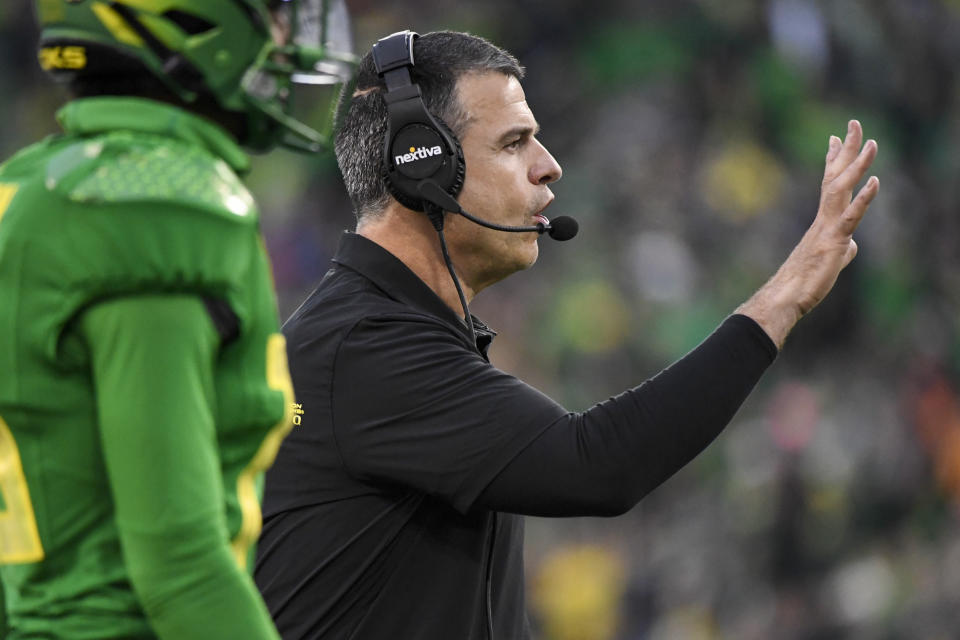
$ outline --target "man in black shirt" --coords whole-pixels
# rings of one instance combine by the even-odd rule
[[[800,317],[823,299],[857,250],[851,236],[879,187],[875,177],[853,198],[853,190],[876,156],[876,142],[863,144],[860,124],[851,120],[845,141],[831,136],[820,205],[813,225],[777,273],[695,350],[650,380],[584,412],[570,413],[546,396],[488,363],[487,348],[495,335],[476,319],[466,323],[460,313],[475,293],[536,261],[537,234],[489,230],[428,203],[385,185],[384,144],[389,118],[384,97],[415,95],[381,58],[361,62],[358,83],[337,137],[337,156],[358,217],[357,233],[345,233],[329,273],[285,326],[300,419],[268,473],[256,580],[284,638],[522,639],[530,637],[523,604],[522,516],[621,515],[705,448],[731,419]],[[480,38],[445,31],[411,40],[414,65],[406,64],[428,110],[446,123],[461,142],[467,171],[462,188],[446,187],[468,213],[502,226],[536,225],[553,197],[548,185],[561,177],[561,168],[536,138],[537,125],[518,82],[524,73],[513,57]],[[455,285],[444,262],[445,248],[460,280]]]

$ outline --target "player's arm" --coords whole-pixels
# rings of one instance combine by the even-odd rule
[[[90,351],[103,451],[112,492],[123,553],[133,586],[159,638],[249,639],[279,638],[250,577],[237,566],[230,553],[213,411],[214,397],[213,369],[220,341],[202,300],[191,296],[134,296],[105,301],[84,312],[79,325]]]

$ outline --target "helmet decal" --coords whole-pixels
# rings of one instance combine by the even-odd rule
[[[135,47],[142,47],[144,44],[143,39],[123,20],[122,16],[109,6],[102,2],[96,1],[91,3],[91,9],[99,20],[114,37],[119,42]]]

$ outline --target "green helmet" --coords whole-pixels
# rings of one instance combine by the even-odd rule
[[[149,72],[161,80],[165,86],[187,104],[204,95],[212,97],[223,110],[247,114],[246,146],[263,151],[278,143],[297,149],[315,151],[326,144],[326,136],[289,115],[287,107],[294,84],[340,84],[349,80],[355,63],[348,14],[343,0],[34,0],[41,31],[39,55],[41,66],[59,80],[68,80],[81,76],[106,76]],[[285,32],[286,44],[276,44],[271,29]]]

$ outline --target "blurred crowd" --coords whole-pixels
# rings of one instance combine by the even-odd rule
[[[463,2],[358,0],[350,2],[359,52],[393,30],[459,29],[482,35],[514,52],[527,67],[526,96],[543,129],[540,138],[565,168],[549,215],[571,214],[580,220],[580,236],[565,244],[542,240],[539,264],[479,294],[472,310],[499,332],[491,359],[577,411],[648,378],[699,342],[776,269],[815,214],[828,135],[843,135],[848,118],[858,118],[881,149],[875,168],[882,190],[857,234],[860,255],[842,275],[831,297],[801,322],[759,387],[715,445],[628,514],[616,519],[527,520],[528,591],[532,622],[542,640],[950,639],[960,635],[960,163],[960,97],[956,77],[960,52],[960,0],[472,0]],[[284,318],[324,274],[340,232],[354,223],[331,153],[312,158],[280,153],[257,161],[249,184],[260,202]],[[64,94],[44,79],[34,60],[35,32],[27,0],[0,3],[0,158],[56,129],[52,115]]]

